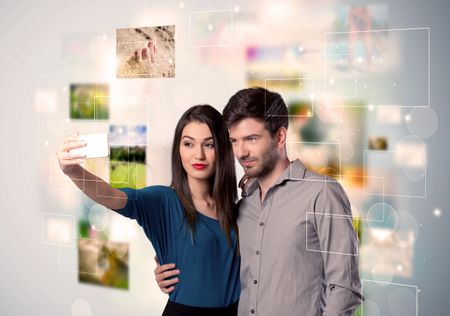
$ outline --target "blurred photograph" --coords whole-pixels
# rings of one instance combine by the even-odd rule
[[[109,119],[109,86],[106,84],[70,84],[70,118],[76,120],[105,120]]]
[[[380,136],[370,136],[369,139],[369,146],[368,146],[370,150],[387,150],[388,148],[388,141],[386,137]]]
[[[78,224],[79,228],[78,249],[78,279],[80,283],[84,283],[109,287],[125,290],[129,289],[129,244],[125,242],[109,241],[107,235],[101,228],[99,232],[93,226],[91,222],[86,219],[81,219]]]
[[[126,243],[108,242],[98,240],[80,239],[78,241],[79,265],[79,282],[115,288],[119,289],[128,290],[129,285],[128,274],[129,270],[128,269],[128,246]],[[117,254],[125,251],[125,255],[118,257]]]

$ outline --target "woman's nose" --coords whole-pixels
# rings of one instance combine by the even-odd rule
[[[201,160],[205,158],[204,150],[202,146],[199,146],[196,151],[196,159],[201,159]]]

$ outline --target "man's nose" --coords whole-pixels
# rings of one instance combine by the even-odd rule
[[[245,143],[246,142],[242,142],[235,146],[235,156],[241,159],[247,157],[249,154],[248,148],[247,147]]]

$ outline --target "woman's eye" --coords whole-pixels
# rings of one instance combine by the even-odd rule
[[[205,144],[205,147],[210,148],[214,148],[214,143],[209,143]]]
[[[186,147],[190,147],[189,148],[193,147],[193,144],[188,142],[186,142],[182,144]]]

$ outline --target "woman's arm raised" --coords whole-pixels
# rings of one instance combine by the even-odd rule
[[[81,167],[80,164],[84,162],[85,156],[83,155],[71,153],[70,151],[77,148],[81,148],[86,146],[86,142],[76,134],[76,135],[67,136],[58,147],[57,152],[57,157],[61,169],[74,183],[74,184],[90,198],[99,204],[113,210],[118,210],[124,208],[127,202],[127,195],[123,192],[117,189],[113,188],[105,181]]]

